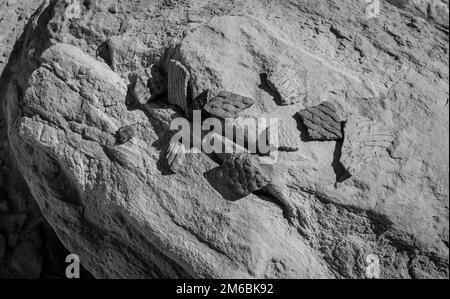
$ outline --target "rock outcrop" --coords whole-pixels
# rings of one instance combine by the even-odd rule
[[[379,19],[366,19],[364,1],[246,1],[222,4],[207,0],[178,2],[169,6],[166,1],[50,1],[43,4],[29,22],[5,70],[0,91],[7,127],[9,146],[19,170],[44,216],[68,250],[79,255],[82,263],[95,277],[124,278],[361,278],[365,276],[366,257],[371,254],[380,256],[382,278],[448,278],[448,140],[448,32],[434,24],[416,17],[415,28],[410,26],[411,19],[389,4],[384,5]],[[254,99],[255,103],[240,113],[241,118],[278,118],[282,124],[281,145],[276,163],[265,167],[269,178],[244,191],[253,192],[237,199],[223,182],[220,159],[203,153],[188,152],[176,173],[170,172],[166,154],[172,135],[169,122],[193,105],[201,106],[218,95],[222,90]],[[333,103],[344,121],[354,114],[392,128],[393,142],[349,178],[341,161],[343,141],[304,141],[295,113],[325,101]],[[307,75],[301,87],[302,98],[287,105],[278,105],[273,90],[262,81],[281,60]],[[130,77],[149,77],[148,69],[157,66],[163,76],[169,76],[168,96],[136,106],[129,104],[135,82]],[[174,60],[188,73],[180,82],[170,82]],[[76,15],[66,10],[73,5],[80,8]],[[137,47],[134,55],[130,55],[127,47]],[[119,128],[133,128],[132,139],[128,131]]]
[[[255,102],[252,98],[243,97],[229,92],[222,91],[214,98],[207,103],[204,107],[204,110],[209,116],[217,118],[221,120],[230,119],[234,119],[239,117],[240,113],[251,107]]]

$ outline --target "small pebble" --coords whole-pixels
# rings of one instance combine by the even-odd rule
[[[127,142],[133,138],[135,134],[134,128],[131,126],[124,126],[119,129],[117,133],[117,143],[119,144],[123,144]]]
[[[113,14],[117,13],[118,9],[117,5],[113,5],[109,7],[108,11]]]

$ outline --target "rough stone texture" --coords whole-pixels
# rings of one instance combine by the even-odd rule
[[[81,261],[95,277],[300,278],[362,278],[365,274],[365,257],[377,253],[381,262],[381,278],[448,278],[448,142],[448,32],[442,26],[408,14],[389,4],[384,4],[379,19],[366,19],[364,1],[255,1],[170,1],[124,1],[103,0],[83,9],[80,18],[64,18],[64,6],[54,6],[55,0],[38,10],[22,36],[2,77],[0,93],[8,132],[8,145],[19,170],[43,214],[70,252],[79,254]],[[147,103],[141,110],[128,107],[129,73],[143,74],[150,65],[157,64],[167,74],[171,58],[180,61],[190,74],[192,100],[206,90],[225,90],[254,99],[256,103],[242,114],[249,117],[276,117],[283,120],[284,136],[289,140],[300,135],[294,113],[323,101],[331,101],[342,113],[342,120],[355,113],[391,127],[396,138],[387,153],[347,180],[337,180],[346,169],[339,163],[341,143],[334,141],[321,142],[296,140],[298,151],[280,151],[277,163],[268,166],[271,184],[255,193],[233,201],[219,174],[220,164],[204,154],[189,154],[178,174],[165,175],[161,162],[170,139],[169,122],[177,113],[170,106],[155,102]],[[281,59],[307,71],[307,99],[290,106],[279,106],[261,84],[261,76]],[[131,35],[145,50],[129,59],[126,51],[116,51],[121,58],[113,65],[96,53],[108,39],[115,38],[128,45]],[[133,124],[136,137],[122,145],[114,145],[115,133],[120,127]],[[110,5],[117,5],[117,14],[107,12]]]
[[[301,110],[298,114],[301,120],[308,130],[308,134],[310,139],[317,140],[337,140],[342,138],[341,123],[340,119],[338,115],[335,107],[332,103],[328,102],[322,102],[321,104]]]
[[[239,117],[240,113],[245,110],[251,107],[255,102],[253,99],[229,92],[225,91],[221,91],[221,92],[204,106],[204,110],[209,116],[224,120],[228,118],[233,119]]]
[[[276,100],[279,105],[292,105],[304,101],[307,94],[307,72],[301,68],[297,68],[292,66],[280,64],[276,64],[269,72],[267,76],[267,82],[269,86],[276,94]]]
[[[391,146],[395,136],[385,127],[383,123],[374,122],[369,119],[356,115],[352,115],[347,119],[345,127],[345,137],[342,149],[342,155],[340,161],[347,171],[352,175],[354,175],[358,173],[364,165],[369,164],[374,159],[385,153],[387,154],[387,149]]]
[[[125,37],[121,36],[112,36],[97,48],[97,56],[101,58],[115,71],[124,73],[129,72],[143,72],[145,68],[150,66],[150,64],[158,54],[150,50],[139,40],[130,36]],[[88,12],[93,10],[95,8],[90,8]]]
[[[161,96],[163,96],[167,91],[167,79],[161,72],[158,66],[154,65],[153,65],[147,69],[147,74],[149,78],[149,86],[151,95],[151,99],[154,100]]]
[[[259,159],[249,154],[239,154],[237,155],[233,155],[224,161],[221,167],[221,175],[228,183],[232,189],[236,191],[239,196],[246,196],[265,187],[266,185],[270,183],[270,177],[262,167],[260,164]]]
[[[195,110],[200,110],[200,112],[211,99],[212,95],[210,90],[206,90],[195,98],[189,103],[189,109],[191,112]]]

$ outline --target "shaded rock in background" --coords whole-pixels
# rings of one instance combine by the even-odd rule
[[[2,261],[4,259],[6,250],[6,245],[7,245],[5,237],[1,234],[0,235],[0,261]]]
[[[147,69],[147,74],[149,77],[149,86],[151,94],[151,98],[152,100],[164,95],[167,91],[167,78],[162,74],[160,68],[155,65],[153,65]]]
[[[133,127],[128,125],[129,126],[124,126],[119,129],[117,133],[117,140],[118,144],[123,144],[129,141],[134,137],[135,133],[135,132]]]
[[[171,171],[175,173],[179,172],[178,171],[182,166],[185,160],[186,149],[184,145],[182,143],[176,142],[171,142],[168,149],[167,148],[166,156],[167,162]]]
[[[247,195],[263,188],[270,183],[270,176],[260,164],[259,159],[254,156],[247,154],[239,154],[237,155],[233,155],[224,161],[221,167],[221,174],[224,179],[228,181],[230,188],[235,190],[239,196],[247,196]]]
[[[448,30],[449,22],[449,11],[448,0],[387,0],[385,1],[401,9],[409,11],[417,15],[434,21],[441,24],[446,25]]]
[[[221,91],[218,95],[210,100],[203,108],[206,113],[211,116],[217,118],[221,120],[230,119],[234,119],[239,117],[240,113],[249,108],[256,102],[253,99],[235,94],[225,91]]]

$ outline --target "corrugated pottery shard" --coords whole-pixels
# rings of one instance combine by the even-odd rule
[[[185,159],[186,150],[185,146],[181,143],[177,142],[171,142],[167,150],[166,155],[167,162],[171,171],[175,173],[179,171],[179,170],[183,164]]]
[[[340,117],[338,116],[337,111],[335,107],[332,103],[328,102],[323,102],[319,105],[315,106],[304,109],[299,112],[298,111],[298,115],[305,126],[307,127],[309,138],[313,140],[319,140],[323,141],[330,140],[338,140],[343,138],[342,134]]]
[[[268,173],[262,167],[258,158],[255,156],[248,154],[236,154],[238,155],[233,155],[225,159],[221,168],[221,174],[229,183],[232,188],[241,196],[245,196],[261,189],[270,183],[270,178]]]
[[[186,113],[188,113],[188,88],[190,77],[188,70],[178,61],[174,60],[170,60],[168,70],[168,100],[170,104],[176,105],[182,109]]]
[[[342,150],[342,155],[340,160],[342,164],[351,175],[355,175],[361,171],[362,166],[370,162],[381,155],[392,143],[394,139],[394,135],[385,127],[383,123],[375,122],[361,116],[352,115],[348,119],[345,128],[345,135]]]
[[[283,151],[287,151],[290,152],[294,151],[298,151],[302,142],[300,134],[298,134],[297,123],[293,120],[280,118],[278,122],[278,132],[274,132],[278,134],[278,148]]]
[[[267,75],[267,82],[269,86],[273,91],[277,93],[278,99],[276,99],[278,105],[292,105],[304,100],[307,96],[307,71],[303,69],[290,66],[277,65],[269,71]]]
[[[227,118],[234,119],[238,117],[241,112],[251,107],[255,103],[254,99],[246,97],[226,91],[219,92],[220,93],[204,106],[204,111],[208,114],[212,116],[223,120]]]

